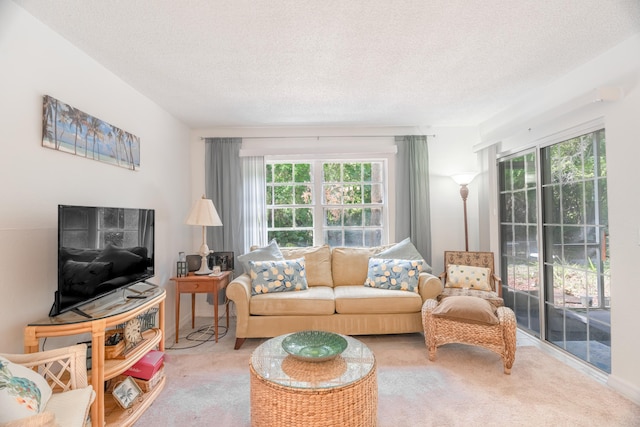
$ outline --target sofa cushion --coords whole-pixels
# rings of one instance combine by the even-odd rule
[[[376,248],[362,248],[340,247],[334,247],[332,253],[332,274],[334,287],[338,286],[353,285],[363,285],[367,277],[369,258],[380,251]]]
[[[250,272],[250,268],[249,261],[285,260],[279,248],[275,239],[272,239],[267,246],[260,248],[253,249],[249,252],[245,254],[237,256],[237,258],[243,268],[243,272],[248,273]]]
[[[422,300],[419,294],[411,292],[396,290],[388,290],[376,289],[359,285],[354,285],[350,286],[342,286],[334,288],[336,312],[342,314],[366,314],[411,313],[420,312],[422,304]]]
[[[423,260],[382,259],[375,257],[369,259],[367,278],[364,285],[370,287],[375,288],[418,292],[418,281],[419,275],[422,270]]]
[[[0,357],[0,424],[18,419],[32,416],[44,411],[45,408],[52,394],[51,388],[44,377],[32,370],[19,364],[10,361],[3,357]]]
[[[498,324],[499,320],[495,312],[495,307],[486,300],[477,297],[469,296],[452,296],[442,300],[432,312],[432,315],[458,321],[470,323],[489,324]]]
[[[297,292],[290,292],[256,295],[251,297],[249,311],[251,315],[287,316],[290,315],[330,315],[335,313],[334,293],[333,288],[324,286],[314,286],[305,291]]]
[[[444,287],[452,288],[475,289],[473,290],[493,291],[489,283],[490,270],[489,268],[452,264],[447,265],[447,279]]]
[[[294,259],[304,257],[307,280],[308,286],[333,286],[333,282],[331,270],[331,251],[328,245],[305,247],[291,248],[280,248],[285,259]]]
[[[377,254],[376,257],[386,259],[422,260],[423,262],[422,266],[424,272],[428,272],[431,273],[432,269],[426,262],[423,257],[418,251],[412,243],[409,238],[405,238],[405,239],[389,248],[382,251]]]
[[[298,291],[305,290],[308,288],[305,269],[305,258],[299,258],[293,260],[271,261],[250,261],[250,277],[252,281],[252,295],[268,293]]]

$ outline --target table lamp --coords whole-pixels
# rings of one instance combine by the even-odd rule
[[[206,226],[219,226],[223,225],[212,201],[203,195],[201,199],[197,200],[193,206],[185,224],[202,226],[202,245],[200,246],[199,253],[202,258],[200,269],[194,273],[197,275],[207,275],[213,273],[208,267],[207,257],[210,252],[209,248],[206,243]]]

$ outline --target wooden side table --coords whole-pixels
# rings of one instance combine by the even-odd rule
[[[218,343],[218,294],[221,289],[226,289],[230,281],[231,271],[223,271],[219,276],[199,275],[195,275],[191,273],[185,277],[174,277],[170,279],[176,283],[176,306],[175,310],[176,318],[176,336],[175,341],[177,344],[179,339],[180,303],[180,299],[181,293],[191,293],[192,302],[191,306],[192,328],[195,328],[195,293],[213,293],[214,317],[214,330],[215,342]],[[229,313],[228,304],[225,304],[227,327],[229,324]]]

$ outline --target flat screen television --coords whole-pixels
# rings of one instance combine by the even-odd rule
[[[143,209],[85,206],[58,205],[58,288],[55,294],[55,301],[48,316],[54,316],[70,310],[90,318],[78,307],[115,291],[146,280],[154,276],[154,251],[155,211],[151,209]]]

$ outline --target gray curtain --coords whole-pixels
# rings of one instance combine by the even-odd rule
[[[243,209],[242,163],[239,156],[242,140],[241,138],[205,138],[205,191],[206,197],[212,200],[223,224],[219,227],[207,227],[207,244],[212,251],[233,251],[236,258],[244,252],[244,222]],[[238,263],[234,259],[234,267]]]
[[[408,237],[430,266],[432,262],[430,220],[429,177],[427,137],[422,135],[412,135],[408,136],[396,136],[395,141],[398,147],[396,167],[396,242]]]

